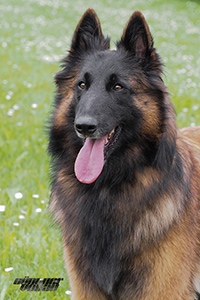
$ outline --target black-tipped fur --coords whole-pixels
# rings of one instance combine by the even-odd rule
[[[177,131],[174,110],[162,78],[162,64],[154,46],[152,37],[143,15],[137,11],[131,17],[125,28],[116,50],[109,51],[109,38],[104,38],[98,17],[93,10],[89,8],[83,16],[75,31],[68,56],[63,61],[62,69],[55,77],[57,92],[49,137],[49,151],[52,157],[52,163],[54,171],[50,207],[62,229],[65,262],[71,284],[73,300],[131,300],[135,299],[156,300],[190,300],[195,294],[194,278],[198,275],[199,235],[199,195],[200,157],[198,146],[191,139],[198,140],[195,132],[190,133]],[[74,164],[77,156],[84,143],[84,139],[76,135],[75,124],[77,117],[95,118],[97,128],[93,137],[97,139],[108,135],[115,128],[120,134],[107,152],[102,172],[92,184],[84,184],[79,182],[74,173]],[[80,83],[84,83],[84,88],[80,89]]]

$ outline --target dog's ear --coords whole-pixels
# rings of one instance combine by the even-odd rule
[[[131,52],[133,54],[137,57],[144,57],[155,54],[154,53],[153,44],[153,40],[148,26],[146,21],[143,15],[140,11],[135,11],[129,20],[125,28],[122,36],[120,41],[119,41],[117,45],[119,49],[120,48],[123,47],[127,51]]]
[[[81,49],[86,50],[91,47],[91,45],[97,44],[105,46],[103,47],[105,48],[109,48],[109,40],[105,39],[102,33],[100,22],[95,12],[92,8],[89,8],[84,14],[81,19],[77,26],[73,36],[71,47],[71,51],[70,52]]]

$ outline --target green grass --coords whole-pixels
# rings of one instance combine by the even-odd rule
[[[85,10],[89,7],[94,7],[101,20],[104,33],[112,36],[112,48],[115,41],[119,38],[128,19],[134,10],[138,9],[143,12],[150,26],[156,46],[165,64],[165,81],[168,86],[177,114],[178,127],[200,125],[200,103],[198,97],[200,85],[200,22],[199,17],[200,1],[177,1],[129,0],[119,1],[115,0],[85,1],[76,0],[72,1],[54,0],[0,0],[0,59],[1,63],[0,82],[0,123],[1,127],[0,146],[1,177],[0,186],[0,205],[6,205],[6,212],[0,212],[0,254],[1,258],[0,271],[0,300],[7,299],[70,299],[64,292],[70,288],[63,263],[61,237],[60,230],[52,224],[47,208],[50,190],[49,183],[49,160],[46,153],[47,141],[44,129],[53,102],[54,92],[53,76],[59,69],[59,61],[69,48],[71,38],[76,25]],[[23,278],[24,276],[44,278],[49,277],[57,277],[64,278],[56,292],[21,292],[18,285],[13,285],[14,278]],[[16,192],[21,192],[24,196],[20,199],[14,198]],[[13,267],[13,271],[5,272],[7,267]],[[36,208],[41,208],[43,212],[37,213]],[[19,215],[24,215],[25,219],[19,219]],[[20,226],[14,226],[13,222],[18,222]],[[38,194],[39,198],[32,197],[33,194]],[[37,104],[36,108],[32,107],[33,103]]]

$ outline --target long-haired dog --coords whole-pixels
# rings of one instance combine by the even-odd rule
[[[109,39],[103,36],[99,20],[93,9],[87,9],[75,31],[68,56],[63,61],[63,68],[56,76],[57,92],[55,107],[51,121],[49,148],[51,154],[54,173],[50,207],[62,230],[65,263],[69,277],[73,300],[197,300],[197,293],[200,289],[200,266],[199,262],[200,246],[199,206],[200,194],[200,127],[177,130],[174,110],[162,78],[162,64],[154,46],[152,37],[145,19],[139,11],[135,11],[126,25],[116,50],[109,50]]]

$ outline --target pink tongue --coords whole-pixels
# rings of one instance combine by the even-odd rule
[[[78,180],[81,182],[89,184],[95,181],[100,174],[103,168],[104,162],[104,147],[107,136],[104,137],[99,139],[93,139],[87,138],[76,159],[75,164],[75,174]]]

